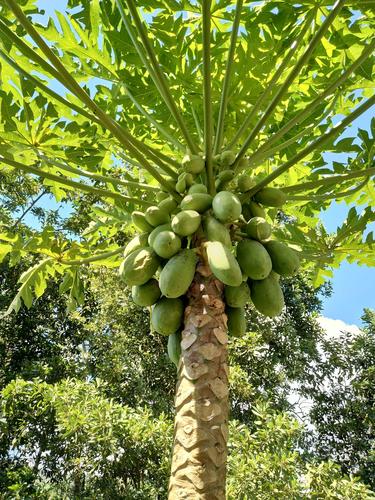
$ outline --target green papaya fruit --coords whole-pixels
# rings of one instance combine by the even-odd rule
[[[171,229],[171,224],[169,223],[165,224],[163,224],[158,226],[152,230],[150,234],[148,236],[148,246],[153,247],[154,242],[158,234],[163,231],[170,231]]]
[[[158,268],[160,262],[155,252],[149,247],[141,248],[129,254],[121,264],[119,270],[119,275],[128,286],[141,285],[150,280]]]
[[[202,172],[204,170],[205,166],[205,162],[203,158],[198,155],[185,155],[185,156],[182,161],[182,166],[185,171],[194,174],[198,174]]]
[[[248,222],[246,226],[246,233],[249,237],[259,241],[263,241],[268,239],[271,235],[272,230],[271,226],[264,218],[260,217],[252,217]]]
[[[180,205],[182,210],[194,210],[200,213],[204,212],[210,208],[212,204],[212,196],[208,194],[200,193],[195,193],[193,194],[189,194],[184,197]]]
[[[160,202],[169,197],[168,193],[164,192],[165,191],[161,191],[155,194],[157,195],[155,196],[157,201],[157,202],[161,203]]]
[[[208,241],[218,241],[229,248],[232,246],[231,239],[229,231],[225,226],[212,216],[206,216],[203,221],[203,227]]]
[[[228,247],[224,246],[222,242],[216,241],[206,242],[205,245],[208,263],[211,270],[215,277],[221,281],[226,285],[233,286],[239,286],[242,282],[242,272],[236,259]]]
[[[253,217],[253,215],[251,211],[248,203],[244,203],[243,205],[242,203],[242,214],[245,220],[247,221]]]
[[[186,183],[185,179],[180,179],[176,184],[176,191],[181,194],[183,194],[186,190]]]
[[[241,203],[237,196],[232,193],[228,191],[221,191],[215,195],[212,204],[214,214],[217,219],[222,222],[227,223],[236,221],[240,217],[242,209]]]
[[[258,192],[254,197],[254,200],[259,203],[266,206],[277,207],[281,207],[287,201],[287,196],[281,189],[269,187],[265,187]]]
[[[251,295],[252,301],[256,309],[265,316],[273,317],[280,314],[284,305],[284,300],[283,293],[278,280],[272,275],[260,281],[253,281],[251,285]]]
[[[165,211],[169,214],[170,214],[176,209],[178,205],[177,203],[172,196],[168,196],[167,198],[161,201],[158,205],[159,208]]]
[[[234,308],[230,307],[226,307],[227,322],[228,334],[234,337],[242,337],[246,333],[247,327],[245,313],[245,311],[243,307]]]
[[[144,232],[151,232],[153,228],[147,221],[145,217],[145,214],[139,211],[133,211],[131,215],[132,221],[135,226],[139,229]]]
[[[296,274],[300,266],[300,262],[298,254],[292,249],[283,243],[276,241],[270,241],[265,243],[265,247],[271,258],[274,271],[279,274],[285,276],[292,276]]]
[[[237,246],[237,259],[241,269],[251,280],[261,280],[267,277],[270,273],[272,269],[272,261],[267,251],[262,244],[254,240],[242,240]]]
[[[243,170],[244,170],[250,167],[250,163],[248,158],[246,157],[242,157],[239,161],[237,167],[238,165],[238,169]]]
[[[146,220],[150,225],[154,227],[158,226],[162,224],[168,223],[170,219],[167,211],[162,209],[157,206],[152,206],[146,209],[145,216]]]
[[[266,218],[266,213],[263,207],[262,207],[257,203],[252,200],[249,200],[247,204],[248,206],[252,217],[259,217]]]
[[[169,298],[163,297],[153,306],[151,316],[151,323],[154,330],[158,333],[164,335],[170,335],[176,332],[180,329],[183,319],[184,306],[182,300],[177,298]]]
[[[160,297],[161,293],[157,280],[152,278],[152,279],[146,282],[145,284],[141,285],[132,286],[132,298],[134,303],[142,307],[147,307],[155,304]]]
[[[246,282],[242,282],[240,286],[234,287],[230,286],[226,286],[224,291],[225,301],[228,306],[236,308],[244,307],[246,303],[250,302],[250,290],[248,285]]]
[[[181,240],[174,232],[170,231],[161,231],[156,237],[153,243],[153,248],[156,253],[161,257],[167,259],[171,258],[174,255],[181,249]]]
[[[188,193],[188,194],[192,194],[199,193],[207,194],[208,191],[206,186],[203,184],[201,184],[197,183],[199,184],[194,184],[189,188]]]
[[[123,254],[124,258],[128,256],[129,254],[138,249],[144,247],[146,247],[148,242],[148,233],[142,233],[137,235],[127,244]]]
[[[196,232],[200,225],[201,220],[201,216],[197,211],[191,210],[184,210],[176,214],[172,219],[172,230],[177,234],[181,236],[188,236]]]
[[[178,366],[181,355],[181,333],[177,332],[170,335],[169,334],[167,348],[168,355],[170,359],[175,365],[177,368]]]
[[[166,264],[160,273],[159,282],[160,289],[165,296],[169,298],[176,298],[185,294],[189,288],[194,278],[196,266],[198,260],[194,250],[184,249],[172,257]]]
[[[234,178],[234,171],[232,170],[224,170],[219,173],[219,174],[215,182],[215,186],[218,191],[219,191],[223,190],[228,183]]]
[[[251,189],[256,185],[256,181],[253,177],[246,174],[242,174],[237,180],[237,186],[240,192],[246,193],[245,192],[250,190]]]
[[[220,154],[220,163],[223,167],[227,167],[233,164],[236,158],[236,154],[235,152],[230,150],[227,150]]]

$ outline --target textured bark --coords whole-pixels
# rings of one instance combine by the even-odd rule
[[[227,335],[225,308],[223,300],[223,284],[215,278],[207,267],[199,265],[194,280],[188,292],[188,305],[185,311],[185,320],[181,343],[182,355],[179,363],[175,402],[176,409],[171,477],[169,487],[169,500],[181,499],[198,500],[225,500],[225,490],[229,407],[228,396]]]

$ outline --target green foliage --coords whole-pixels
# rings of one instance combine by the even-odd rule
[[[287,415],[270,412],[266,405],[257,407],[254,411],[256,417],[255,426],[252,432],[245,426],[232,421],[230,446],[228,488],[228,498],[243,500],[249,499],[266,500],[270,498],[281,499],[289,498],[293,500],[312,499],[321,500],[329,498],[346,499],[352,498],[358,500],[374,498],[375,496],[365,485],[352,478],[342,477],[338,467],[333,462],[315,463],[304,463],[294,447],[302,430],[296,420],[292,420]]]
[[[318,216],[335,198],[366,206],[373,204],[372,174],[374,124],[369,131],[359,129],[357,138],[350,136],[335,141],[340,129],[320,141],[340,116],[348,117],[358,102],[370,107],[373,92],[371,78],[373,55],[371,39],[375,15],[366,2],[337,6],[333,11],[326,2],[318,9],[310,2],[295,5],[277,0],[256,5],[245,3],[238,15],[227,3],[216,2],[211,13],[210,75],[203,74],[202,59],[208,48],[201,40],[202,14],[195,2],[157,2],[138,4],[144,15],[136,36],[132,13],[120,2],[84,2],[77,13],[73,1],[53,18],[42,14],[32,2],[21,2],[20,7],[31,16],[31,25],[16,8],[15,0],[7,0],[0,8],[1,103],[0,144],[2,188],[19,184],[23,189],[10,188],[2,197],[1,221],[10,229],[0,231],[1,255],[10,254],[13,263],[31,253],[41,258],[10,309],[17,309],[23,298],[28,304],[45,286],[47,276],[74,275],[65,285],[72,308],[81,303],[80,283],[71,263],[117,266],[120,260],[111,252],[121,251],[125,228],[129,231],[131,211],[152,206],[158,185],[179,199],[173,187],[185,167],[200,175],[199,184],[209,182],[199,152],[204,150],[202,125],[204,112],[203,83],[210,80],[214,131],[224,133],[215,146],[214,167],[230,173],[229,185],[235,174],[249,173],[256,183],[249,191],[252,195],[277,171],[273,188],[283,188],[289,199],[284,208],[288,223],[279,227],[277,237],[290,242],[303,256],[318,286],[348,254],[353,262],[371,265],[373,235],[365,230],[374,218],[370,207],[361,215],[352,208],[344,225],[331,235],[321,227]],[[47,211],[38,206],[38,198],[47,195],[71,213],[64,217],[59,209]],[[19,226],[28,211],[39,218],[43,228]],[[250,137],[248,156],[240,158],[235,151]],[[228,60],[235,16],[240,27]],[[328,167],[324,153],[344,153]],[[231,98],[221,107],[223,83]],[[42,46],[38,32],[52,49]],[[16,210],[21,221],[11,221]],[[186,156],[185,143],[193,150]],[[276,210],[269,214],[275,220]]]

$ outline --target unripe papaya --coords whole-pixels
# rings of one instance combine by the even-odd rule
[[[259,241],[263,241],[267,239],[271,236],[272,229],[270,224],[262,217],[252,217],[248,222],[246,226],[246,232],[249,237]]]
[[[230,150],[227,150],[220,154],[220,163],[223,167],[227,167],[233,164],[236,158],[236,154],[235,152]]]
[[[163,231],[167,231],[171,230],[171,224],[169,223],[165,224],[163,224],[158,226],[152,230],[150,234],[148,236],[148,246],[153,247],[154,242],[159,233]]]
[[[185,156],[182,161],[182,166],[185,171],[194,174],[198,174],[202,172],[204,170],[205,166],[205,162],[203,158],[198,155],[185,155]]]
[[[132,297],[134,302],[138,305],[142,307],[147,307],[155,304],[160,297],[161,293],[159,287],[157,279],[151,279],[144,284],[132,287]]]
[[[176,209],[178,205],[176,201],[174,200],[172,196],[168,196],[167,198],[161,201],[158,205],[159,208],[165,211],[169,214],[170,214]]]
[[[224,170],[219,173],[219,174],[215,182],[215,186],[218,191],[223,190],[228,183],[234,178],[234,171],[232,170]]]
[[[180,179],[182,180],[178,180],[178,182],[176,184],[176,191],[181,194],[183,194],[185,192],[186,188],[186,183],[185,179]]]
[[[153,228],[147,221],[145,217],[145,214],[139,211],[133,211],[131,215],[132,221],[135,226],[142,231],[147,232],[151,232]]]
[[[194,251],[189,249],[184,249],[170,259],[161,271],[159,279],[159,286],[164,296],[171,298],[176,298],[185,294],[190,286],[194,278],[196,266],[198,260]]]
[[[227,324],[228,332],[230,336],[236,337],[240,337],[246,333],[247,327],[244,307],[233,308],[228,306],[225,311],[228,319]]]
[[[247,204],[248,206],[252,217],[260,217],[264,218],[266,217],[266,213],[263,207],[262,207],[257,203],[252,200],[250,200]]]
[[[123,254],[124,258],[134,251],[140,248],[147,246],[148,240],[148,233],[142,233],[137,235],[127,244]]]
[[[156,206],[152,206],[146,209],[145,216],[146,220],[151,226],[155,227],[169,222],[169,215],[167,211],[160,208],[160,207]]]
[[[203,184],[194,184],[189,188],[188,192],[189,194],[200,193],[206,194],[208,192],[207,187]]]
[[[156,237],[153,243],[153,248],[158,255],[163,258],[168,259],[177,253],[181,248],[181,240],[174,232],[170,231],[161,231]]]
[[[211,242],[206,242],[205,245],[208,263],[211,270],[215,277],[227,285],[232,286],[239,286],[242,282],[242,272],[236,259],[228,247],[224,246],[220,241],[213,241]]]
[[[278,280],[272,275],[260,281],[253,281],[251,285],[251,297],[254,305],[258,311],[266,316],[273,317],[279,315],[283,309],[284,303],[283,293]]]
[[[279,274],[285,276],[291,276],[297,273],[300,265],[299,257],[295,251],[286,245],[278,241],[270,241],[265,243],[265,247],[271,258],[274,271]]]
[[[247,157],[243,157],[239,160],[238,164],[238,168],[241,170],[244,170],[248,168],[249,168],[250,164],[249,159]]]
[[[242,214],[245,220],[247,221],[253,217],[253,215],[251,211],[248,203],[244,203],[243,205],[242,203]]]
[[[176,332],[180,329],[182,322],[184,309],[182,300],[177,298],[171,299],[165,297],[161,299],[153,306],[151,316],[151,323],[155,331],[163,335],[170,335]]]
[[[188,236],[194,233],[198,228],[200,224],[201,220],[201,216],[197,211],[191,210],[184,210],[176,214],[172,219],[172,230],[177,234],[181,236]]]
[[[181,332],[177,332],[170,335],[169,334],[167,349],[170,360],[174,363],[177,368],[178,366],[181,354]]]
[[[246,303],[250,302],[250,290],[248,285],[246,282],[242,282],[238,287],[226,286],[224,291],[225,299],[226,304],[231,307],[237,308],[244,307]]]
[[[182,210],[195,210],[200,213],[204,212],[210,208],[212,204],[212,196],[206,193],[196,193],[192,194],[189,194],[184,197],[180,205]]]
[[[272,261],[267,251],[262,244],[257,241],[251,240],[242,240],[237,247],[237,260],[243,272],[252,280],[261,280],[267,277],[270,273],[272,269]]]
[[[163,191],[159,191],[161,192],[156,193],[156,198],[157,202],[160,202],[169,197],[168,193],[167,193]]]
[[[280,207],[287,201],[287,196],[281,189],[269,187],[265,187],[258,192],[254,197],[254,201],[261,203],[262,205],[274,207]]]
[[[253,188],[256,184],[256,182],[254,178],[253,177],[246,174],[242,174],[238,179],[237,182],[237,186],[240,192],[244,192],[248,191]]]
[[[239,218],[241,214],[242,208],[241,203],[237,196],[232,193],[228,191],[221,191],[215,195],[212,204],[213,210],[216,218],[225,223],[233,222]]]
[[[141,248],[129,254],[121,264],[119,270],[119,275],[128,286],[141,285],[150,280],[158,268],[160,262],[155,252],[149,247]]]
[[[203,227],[208,241],[218,241],[229,248],[232,247],[230,234],[227,228],[216,219],[212,216],[206,216],[203,221]]]

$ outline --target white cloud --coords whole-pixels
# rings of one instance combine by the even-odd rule
[[[352,325],[346,324],[343,320],[329,318],[322,316],[318,317],[318,322],[322,328],[326,331],[328,337],[332,338],[336,337],[337,338],[343,333],[348,332],[353,334],[357,334],[361,331],[358,326],[353,324]]]

